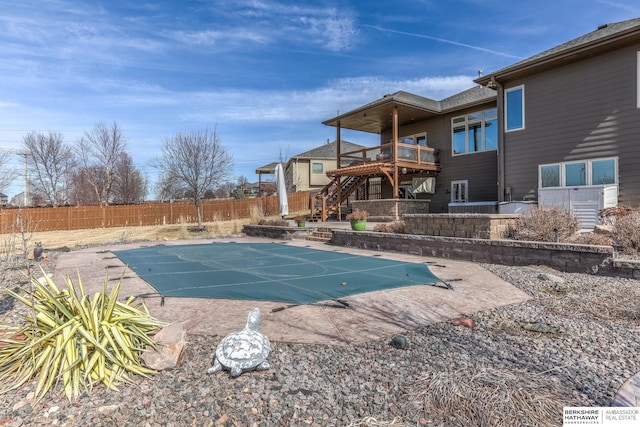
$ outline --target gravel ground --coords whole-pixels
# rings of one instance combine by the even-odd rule
[[[247,373],[233,380],[227,373],[205,374],[211,363],[211,355],[222,336],[190,336],[184,363],[177,369],[161,372],[150,380],[142,378],[114,393],[100,386],[71,403],[57,389],[36,406],[31,406],[32,385],[0,396],[0,425],[17,426],[61,425],[76,426],[337,426],[496,425],[538,425],[536,412],[552,411],[547,425],[562,425],[562,406],[608,406],[621,384],[640,369],[640,284],[637,280],[555,272],[545,267],[515,267],[484,265],[487,269],[533,296],[531,301],[472,314],[478,325],[474,330],[444,322],[405,332],[410,346],[403,350],[394,349],[387,339],[351,347],[272,343],[269,371]],[[477,386],[477,375],[467,384],[461,375],[468,372],[502,373],[500,382],[508,385],[509,378],[532,390],[523,397],[511,389],[498,401],[469,398],[467,404],[452,404],[454,397],[446,394],[443,377],[460,378],[458,398]],[[0,312],[15,320],[16,309],[6,296],[0,299]],[[563,279],[563,284],[539,278],[541,273],[550,273]],[[546,398],[551,403],[545,408],[535,407]],[[498,422],[499,412],[508,419]]]

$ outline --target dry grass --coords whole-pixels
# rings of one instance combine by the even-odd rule
[[[388,421],[379,420],[373,417],[365,417],[365,418],[354,420],[349,423],[346,427],[389,427],[400,426],[405,425],[395,419]]]
[[[554,378],[518,369],[502,369],[485,366],[476,366],[475,362],[469,361],[468,365],[460,369],[426,373],[419,381],[416,388],[421,391],[414,396],[415,401],[423,406],[424,410],[437,425],[484,426],[497,426],[528,425],[532,426],[555,425],[561,414],[562,409],[557,402],[571,402],[575,401],[570,391]]]
[[[401,233],[399,234],[405,233],[406,223],[402,220],[397,220],[391,222],[378,224],[375,226],[373,231],[377,232],[392,233]]]
[[[121,227],[64,231],[34,232],[30,239],[33,247],[33,242],[40,241],[45,249],[75,248],[93,245],[123,243],[142,241],[179,240],[209,238],[217,236],[237,234],[241,232],[243,225],[252,223],[252,219],[240,219],[236,220],[205,223],[205,231],[198,231],[195,224],[182,223],[177,225],[155,226]],[[13,234],[2,234],[0,238],[0,247],[16,239]]]

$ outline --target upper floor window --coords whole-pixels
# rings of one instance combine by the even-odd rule
[[[497,149],[498,134],[497,125],[497,109],[491,109],[480,112],[474,113],[467,115],[452,118],[452,151],[454,155],[493,150]]]
[[[505,90],[505,130],[508,131],[523,129],[525,124],[524,117],[524,85]]]
[[[323,173],[323,164],[321,163],[312,163],[312,173],[317,174],[319,174]]]
[[[548,164],[539,166],[539,188],[555,187],[614,184],[617,183],[617,158],[603,158],[598,159]]]
[[[398,138],[398,143],[417,145],[423,146],[427,146],[427,137],[426,133],[420,133],[418,134],[410,135]]]

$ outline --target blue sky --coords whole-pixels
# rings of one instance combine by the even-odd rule
[[[322,125],[322,121],[401,89],[438,100],[472,87],[479,70],[493,71],[596,29],[601,24],[640,17],[640,4],[635,0],[558,0],[554,1],[472,0],[360,0],[318,1],[248,0],[156,1],[0,0],[0,150],[20,149],[23,136],[30,131],[60,132],[70,144],[100,121],[118,123],[128,141],[128,150],[137,166],[154,179],[149,160],[158,155],[162,141],[177,132],[216,127],[222,142],[233,156],[235,174],[257,182],[256,168],[279,158],[304,152],[335,138],[335,128]],[[375,135],[343,131],[343,139],[366,145],[378,144]],[[22,190],[20,182],[4,191],[11,196]]]

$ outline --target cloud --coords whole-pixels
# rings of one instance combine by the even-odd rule
[[[446,39],[423,34],[394,30],[372,25],[363,24],[362,27],[370,28],[379,31],[393,33],[413,37],[426,39],[471,49],[495,55],[516,59],[522,59],[522,57],[491,49],[469,44]]]
[[[226,47],[232,47],[247,42],[258,44],[265,44],[269,42],[269,37],[256,31],[241,29],[234,29],[223,31],[206,30],[200,31],[176,31],[169,33],[174,39],[181,43],[194,46],[216,46],[222,44]]]
[[[596,0],[596,2],[608,6],[623,10],[623,11],[633,13],[631,14],[637,15],[640,10],[637,6],[631,6],[625,3],[619,1],[601,0]]]
[[[223,27],[212,30],[203,25],[192,32],[176,32],[176,40],[189,44],[197,45],[202,44],[203,37],[213,45],[223,49],[225,41],[234,45],[241,40],[251,43],[281,45],[292,44],[317,46],[327,51],[336,52],[348,50],[357,44],[358,32],[354,14],[347,6],[339,8],[288,4],[276,1],[250,1],[216,2],[207,13],[216,18],[214,22],[224,22]],[[248,35],[242,38],[236,37],[243,34]]]
[[[375,100],[387,93],[403,90],[438,100],[442,99],[473,86],[473,76],[442,76],[403,80],[393,80],[376,77],[363,77],[339,79],[329,82],[324,86],[306,90],[284,91],[256,90],[232,90],[210,91],[176,95],[180,97],[187,108],[183,108],[179,118],[186,122],[211,122],[212,120],[224,122],[254,122],[275,121],[320,122],[333,116],[337,110],[345,112]]]

